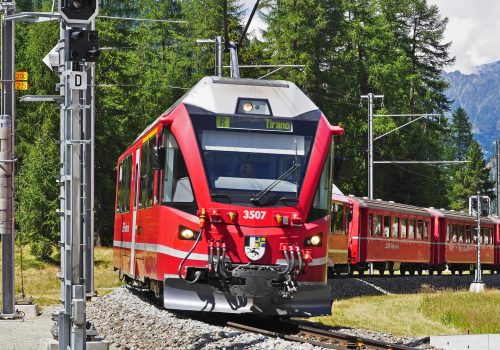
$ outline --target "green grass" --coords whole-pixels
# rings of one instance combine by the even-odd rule
[[[38,260],[29,253],[29,248],[24,246],[23,253],[23,267],[25,295],[33,297],[36,303],[41,306],[59,304],[60,292],[60,280],[58,279],[59,265],[57,253],[52,256],[53,260],[48,262],[43,262]],[[118,278],[118,274],[112,270],[112,248],[96,248],[94,254],[95,267],[94,282],[97,293],[100,295],[108,293],[111,289],[122,285]],[[20,249],[16,246],[15,267],[15,296],[20,299],[21,290]]]
[[[329,326],[362,328],[399,335],[416,336],[462,334],[473,333],[500,333],[500,290],[491,290],[483,294],[474,294],[466,292],[457,292],[449,291],[418,294],[359,297],[347,300],[335,301],[333,305],[332,316],[314,318],[315,320]]]

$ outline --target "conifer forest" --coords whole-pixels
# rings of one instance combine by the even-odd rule
[[[344,194],[367,196],[367,103],[359,98],[368,93],[383,94],[385,100],[376,99],[375,114],[412,114],[433,113],[441,116],[423,118],[374,142],[374,160],[470,160],[467,164],[452,165],[406,164],[376,164],[374,170],[374,197],[420,206],[464,210],[468,205],[468,197],[479,191],[493,199],[493,181],[481,148],[474,139],[468,115],[464,109],[450,110],[451,101],[444,95],[447,85],[440,73],[455,61],[448,51],[451,44],[443,39],[448,20],[424,0],[261,0],[258,13],[264,24],[261,32],[249,32],[238,49],[240,65],[303,65],[303,68],[283,68],[263,78],[290,80],[305,91],[334,125],[341,123],[346,132],[336,150],[339,160],[335,169],[335,184]],[[228,11],[225,17],[222,0],[129,0],[121,1],[101,0],[100,15],[119,17],[157,19],[170,21],[134,21],[99,17],[96,22],[101,52],[96,68],[95,220],[96,240],[101,245],[112,244],[117,158],[134,140],[139,133],[203,77],[214,74],[214,45],[197,43],[196,39],[213,39],[218,34],[238,43],[245,26],[248,9],[238,0],[227,0]],[[59,234],[59,189],[56,179],[59,173],[59,109],[52,103],[17,103],[16,154],[19,160],[16,172],[16,228],[23,240],[30,243],[31,252],[41,258],[47,258],[56,250]],[[31,88],[26,94],[56,95],[57,77],[41,60],[59,40],[59,22],[50,21],[42,23],[20,23],[16,25],[16,69],[29,71]],[[381,135],[410,121],[411,117],[375,117],[374,136]],[[51,11],[52,1],[19,1],[17,11]],[[242,78],[259,78],[271,72],[268,68],[241,68]],[[225,52],[224,65],[229,64],[229,53]]]

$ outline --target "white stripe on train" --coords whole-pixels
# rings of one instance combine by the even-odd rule
[[[138,250],[164,254],[170,256],[178,258],[184,258],[188,252],[186,251],[180,250],[160,244],[141,243],[135,242],[135,249]],[[115,247],[127,249],[131,249],[131,242],[120,241],[114,240],[112,245]],[[193,260],[208,261],[208,254],[191,253],[189,259]],[[326,264],[327,260],[327,256],[313,259],[309,266],[316,266]],[[275,264],[282,265],[286,265],[286,259],[278,259]]]

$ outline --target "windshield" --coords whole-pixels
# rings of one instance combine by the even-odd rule
[[[196,133],[213,201],[247,205],[291,205],[296,204],[309,159],[312,144],[318,123],[318,118],[311,120],[282,119],[268,117],[193,115],[192,120]],[[260,192],[264,193],[258,201],[251,202],[251,198]]]

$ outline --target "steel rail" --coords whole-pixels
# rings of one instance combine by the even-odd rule
[[[415,348],[399,344],[390,343],[341,333],[303,325],[295,322],[287,321],[281,321],[282,326],[294,327],[292,329],[281,331],[276,331],[258,328],[245,324],[229,321],[227,326],[241,330],[260,334],[268,336],[296,342],[306,343],[317,346],[334,349],[343,350],[354,350],[358,349],[371,350],[414,350]],[[310,338],[312,335],[313,339]]]

